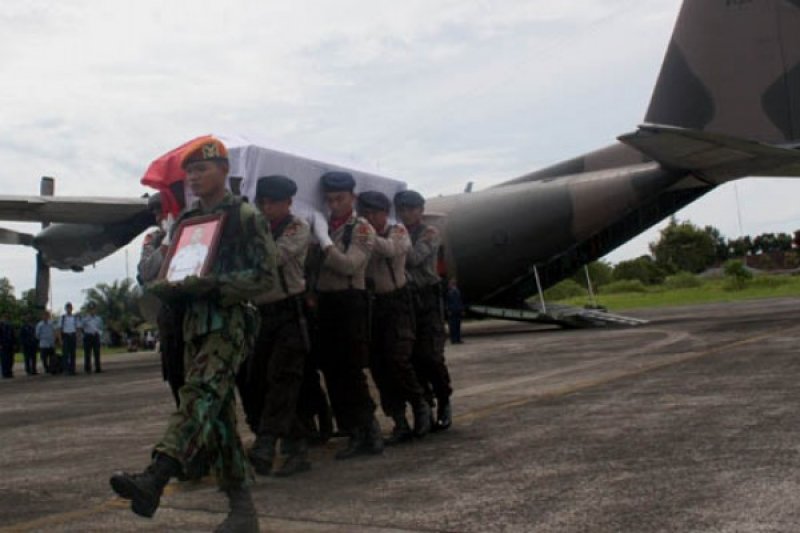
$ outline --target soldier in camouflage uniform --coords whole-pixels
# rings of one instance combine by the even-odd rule
[[[305,283],[304,266],[310,240],[310,227],[302,218],[293,216],[291,212],[292,198],[298,189],[295,182],[284,176],[261,177],[257,183],[256,204],[268,222],[277,248],[278,283],[270,290],[255,297],[261,320],[254,351],[247,364],[242,367],[237,381],[247,419],[257,438],[248,455],[257,473],[267,475],[271,474],[277,439],[282,439],[289,456],[280,469],[275,472],[275,476],[286,476],[309,470],[311,466],[307,458],[306,436],[297,415],[298,394],[302,386],[307,355],[310,345],[304,307]]]
[[[368,364],[368,304],[365,282],[365,272],[376,234],[368,222],[354,213],[355,193],[355,181],[350,174],[343,172],[329,172],[322,176],[321,181],[327,205],[331,212],[330,234],[322,224],[314,224],[313,232],[323,252],[316,287],[318,298],[318,340],[320,365],[324,375],[332,406],[339,428],[351,435],[347,447],[336,454],[336,459],[346,459],[361,454],[379,454],[384,450],[380,427],[374,415],[375,404],[370,395],[364,369]]]
[[[358,212],[370,222],[376,233],[375,244],[366,272],[367,283],[372,293],[373,301],[370,347],[370,368],[380,394],[381,403],[384,413],[393,419],[395,426],[386,444],[391,445],[409,440],[413,436],[422,437],[429,432],[431,424],[431,409],[425,399],[411,360],[415,334],[413,309],[405,275],[406,257],[411,248],[411,241],[405,228],[402,224],[388,225],[388,217],[392,202],[384,194],[376,191],[367,191],[358,196]],[[411,405],[414,415],[414,432],[410,429],[405,412],[407,402]]]
[[[150,518],[156,511],[165,485],[187,467],[198,454],[205,453],[210,461],[219,485],[228,495],[230,507],[229,515],[216,531],[258,531],[258,517],[246,484],[250,469],[236,428],[235,407],[235,375],[245,354],[249,353],[259,317],[244,303],[249,295],[270,289],[275,280],[275,249],[263,217],[253,208],[225,191],[225,180],[228,170],[227,152],[221,141],[206,137],[186,147],[182,163],[187,175],[187,182],[199,201],[182,213],[178,223],[203,215],[224,214],[219,247],[206,277],[190,276],[175,284],[160,280],[147,286],[149,290],[166,301],[186,300],[186,310],[183,323],[186,369],[185,384],[180,390],[180,408],[171,415],[165,435],[155,447],[151,465],[141,474],[116,473],[110,481],[115,493],[131,501],[132,512]]]
[[[436,399],[437,411],[437,419],[433,429],[440,430],[449,428],[452,422],[452,416],[450,400],[452,393],[449,373],[444,356],[445,337],[441,283],[436,267],[441,239],[438,229],[422,222],[425,200],[418,192],[409,190],[400,192],[395,197],[394,202],[399,217],[408,230],[411,238],[412,248],[407,257],[406,266],[409,285],[412,290],[416,323],[416,338],[412,359],[421,381],[430,386]]]

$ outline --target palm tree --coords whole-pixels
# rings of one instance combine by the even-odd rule
[[[121,281],[115,281],[110,285],[106,283],[101,283],[92,288],[86,290],[86,300],[81,312],[85,312],[90,303],[95,304],[95,311],[103,320],[106,328],[110,335],[111,346],[118,346],[122,344],[122,340],[137,326],[144,321],[139,312],[137,301],[139,297],[139,289],[134,285],[132,280],[128,278]]]

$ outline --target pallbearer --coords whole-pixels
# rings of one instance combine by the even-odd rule
[[[267,292],[257,296],[254,300],[258,307],[261,320],[259,332],[251,359],[244,365],[238,379],[239,388],[248,422],[257,436],[249,457],[257,473],[267,475],[272,472],[277,439],[283,439],[285,449],[289,449],[289,457],[275,475],[285,476],[311,469],[307,454],[306,437],[296,414],[298,395],[302,384],[306,358],[310,345],[304,306],[305,283],[304,266],[310,239],[309,225],[302,219],[291,214],[292,199],[297,190],[296,183],[286,176],[274,175],[260,178],[257,183],[256,202],[259,209],[269,223],[277,248],[278,282]]]
[[[405,273],[406,257],[411,248],[411,242],[405,227],[401,224],[389,225],[388,219],[391,202],[384,194],[376,191],[367,191],[358,196],[358,212],[370,222],[376,232],[375,245],[366,271],[367,282],[373,296],[370,349],[370,365],[373,377],[379,389],[382,408],[385,414],[393,419],[395,426],[387,444],[395,444],[409,439],[414,435],[421,437],[428,433],[431,423],[431,410],[423,395],[423,390],[418,381],[411,359],[415,336],[413,311]],[[412,406],[414,417],[414,431],[410,428],[406,418],[406,403]]]
[[[355,214],[355,181],[350,173],[334,171],[321,176],[321,184],[330,214],[329,231],[320,224],[314,224],[314,235],[320,244],[323,254],[317,280],[318,312],[319,326],[318,335],[320,367],[324,375],[332,406],[339,428],[350,435],[348,446],[337,453],[336,459],[345,459],[361,454],[379,454],[384,450],[380,428],[374,415],[375,404],[370,395],[364,370],[368,363],[368,305],[365,281],[365,272],[375,241],[375,232],[367,221]]]
[[[436,227],[423,223],[425,200],[417,191],[407,190],[397,194],[394,199],[398,215],[410,234],[412,248],[407,257],[406,264],[409,285],[412,290],[416,323],[416,338],[412,360],[423,383],[429,384],[436,399],[437,409],[437,418],[434,430],[448,429],[452,422],[450,398],[452,391],[448,369],[444,357],[444,348],[445,338],[441,281],[436,268],[441,240],[439,232]]]

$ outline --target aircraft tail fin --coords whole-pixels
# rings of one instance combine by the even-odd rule
[[[646,123],[675,126],[775,144],[786,144],[800,141],[800,0],[685,0],[680,13],[645,119]]]

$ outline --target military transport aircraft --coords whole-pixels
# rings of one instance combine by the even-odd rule
[[[429,199],[426,208],[430,221],[442,228],[445,236],[445,261],[449,273],[457,277],[466,300],[490,308],[523,309],[525,300],[537,291],[537,278],[542,287],[548,287],[609,252],[721,184],[747,176],[800,176],[800,0],[686,0],[683,5],[642,127],[620,136],[615,144],[480,191]],[[46,266],[79,270],[123,246],[153,223],[144,199],[42,197],[0,197],[0,219],[54,223],[35,236],[2,230],[0,243],[31,245],[40,252],[38,284],[46,284]],[[280,153],[273,172],[316,180],[322,173],[338,166]],[[300,177],[286,172],[286,160],[303,169]]]

